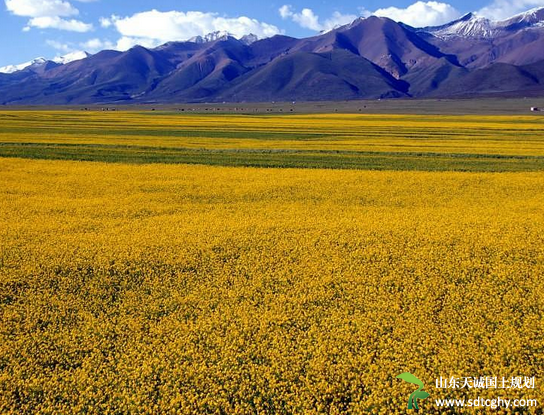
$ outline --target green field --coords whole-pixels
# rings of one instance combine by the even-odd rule
[[[487,116],[355,115],[209,115],[139,112],[118,112],[114,113],[65,111],[19,112],[0,112],[0,157],[18,157],[36,159],[69,160],[133,163],[173,163],[233,166],[391,170],[500,172],[505,171],[544,171],[544,118],[528,116]]]

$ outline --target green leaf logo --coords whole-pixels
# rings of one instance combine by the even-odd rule
[[[405,381],[419,386],[419,389],[418,389],[410,395],[407,408],[409,409],[413,409],[419,410],[417,402],[418,399],[425,399],[429,397],[429,395],[427,392],[423,391],[424,387],[424,383],[411,373],[406,372],[397,376],[397,378]]]

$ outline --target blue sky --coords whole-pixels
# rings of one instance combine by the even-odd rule
[[[501,19],[534,7],[544,6],[544,0],[456,0],[418,1],[390,0],[386,2],[373,0],[341,0],[333,1],[281,0],[268,3],[255,0],[210,0],[188,1],[162,0],[2,0],[0,15],[0,66],[25,62],[39,56],[51,58],[76,51],[86,50],[92,53],[105,48],[124,50],[136,44],[153,47],[171,40],[185,40],[196,35],[202,35],[215,30],[225,30],[239,36],[252,32],[262,37],[281,33],[296,37],[310,36],[340,24],[345,24],[356,17],[374,14],[386,16],[417,26],[422,26],[445,23],[469,11],[475,11],[483,16],[495,19]]]

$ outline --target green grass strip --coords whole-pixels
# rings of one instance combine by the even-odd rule
[[[201,164],[205,165],[288,168],[316,168],[339,169],[382,170],[502,172],[544,171],[544,157],[467,154],[407,153],[330,151],[262,150],[217,150],[153,147],[71,144],[4,143],[0,143],[0,157],[12,157],[34,159],[87,161],[114,163],[145,164],[152,163],[179,164]]]

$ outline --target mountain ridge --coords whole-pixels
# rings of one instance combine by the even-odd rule
[[[105,51],[79,59],[55,62],[44,60],[18,71],[0,76],[0,105],[20,104],[57,105],[62,104],[196,102],[310,100],[331,100],[482,95],[506,92],[523,94],[529,92],[544,95],[544,62],[544,7],[495,23],[470,13],[445,25],[428,28],[414,28],[384,17],[359,18],[348,24],[310,38],[298,39],[282,35],[258,40],[253,35],[237,39],[224,31],[183,42],[169,42],[152,49],[137,46],[125,52]]]
[[[438,37],[447,37],[451,36],[458,37],[490,38],[507,35],[513,31],[535,27],[542,27],[544,24],[544,8],[535,8],[526,12],[518,14],[507,19],[499,21],[494,21],[478,15],[474,13],[468,13],[458,19],[441,26],[419,28],[415,30],[433,34]]]

